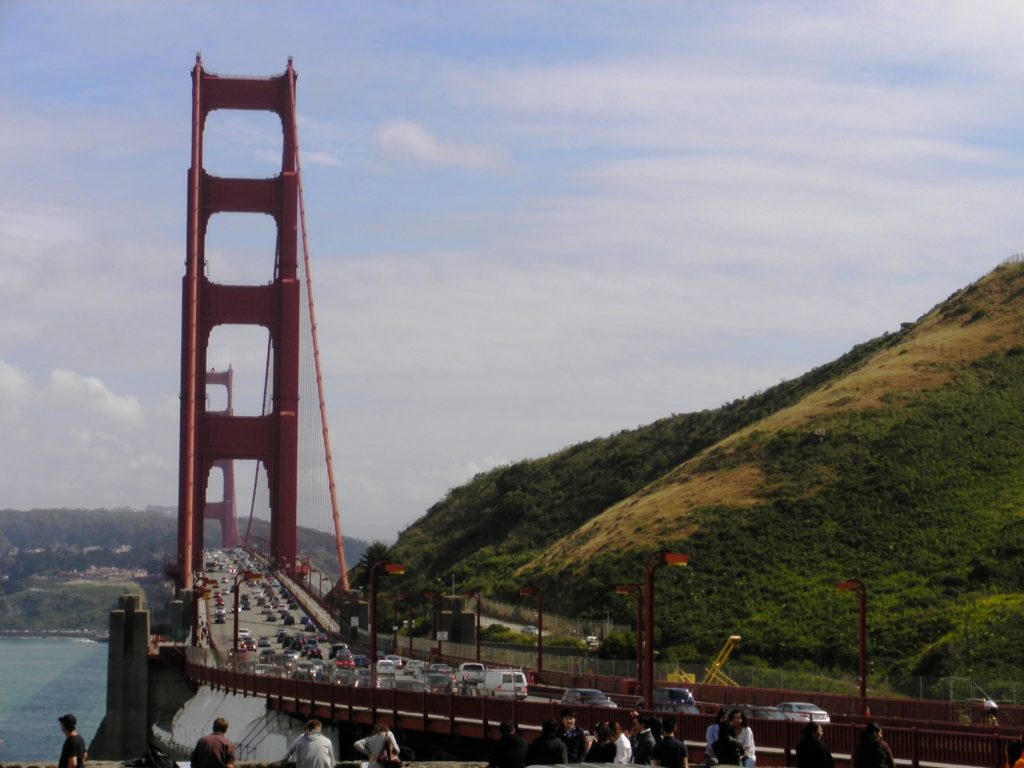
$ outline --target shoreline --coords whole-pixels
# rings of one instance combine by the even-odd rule
[[[12,638],[39,639],[53,637],[76,639],[100,643],[109,643],[109,634],[93,630],[68,630],[64,629],[50,630],[6,629],[0,629],[0,638]]]

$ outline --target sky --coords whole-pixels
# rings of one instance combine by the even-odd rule
[[[347,535],[388,541],[476,473],[682,413],[719,406],[800,374],[918,316],[1024,248],[1024,112],[1021,2],[350,2],[160,2],[0,0],[0,509],[175,506],[177,500],[181,309],[191,114],[191,70],[198,52],[208,72],[271,77],[294,61],[309,245],[343,528]],[[271,176],[280,168],[280,127],[269,115],[215,111],[206,126],[206,170],[218,175]],[[217,216],[207,239],[210,278],[223,283],[267,283],[272,275],[272,225]],[[229,327],[214,332],[210,364],[236,370],[236,412],[257,413],[266,333]]]

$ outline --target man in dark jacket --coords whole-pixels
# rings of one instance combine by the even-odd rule
[[[567,753],[565,743],[557,736],[558,723],[551,717],[542,722],[542,732],[529,746],[526,756],[526,765],[552,765],[568,762]]]
[[[556,733],[566,746],[567,754],[567,762],[574,763],[583,762],[589,748],[585,732],[576,725],[576,712],[569,707],[561,711],[561,726]]]
[[[637,734],[633,750],[633,762],[637,764],[650,764],[651,757],[656,743],[656,739],[652,730],[653,718],[643,718],[641,731]]]
[[[499,725],[500,739],[492,748],[489,764],[489,768],[525,768],[528,745],[525,739],[517,733],[514,722],[506,720]]]
[[[821,724],[817,722],[810,722],[803,729],[803,737],[796,747],[796,768],[834,768],[834,759],[829,749],[822,741],[823,730]]]
[[[662,739],[655,744],[651,756],[651,763],[666,768],[688,768],[688,749],[684,743],[676,738],[674,734],[676,724],[675,717],[665,717],[661,722]]]

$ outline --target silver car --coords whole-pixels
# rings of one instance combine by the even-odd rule
[[[775,707],[779,710],[784,713],[787,719],[807,722],[810,721],[826,723],[830,722],[830,715],[815,704],[804,702],[782,702]]]

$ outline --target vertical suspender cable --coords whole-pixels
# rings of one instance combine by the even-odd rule
[[[335,533],[341,588],[347,592],[350,588],[344,551],[344,546],[330,440],[318,339],[306,223],[299,145],[294,78],[290,82],[292,123],[302,239],[304,266],[313,349],[322,431]]]

